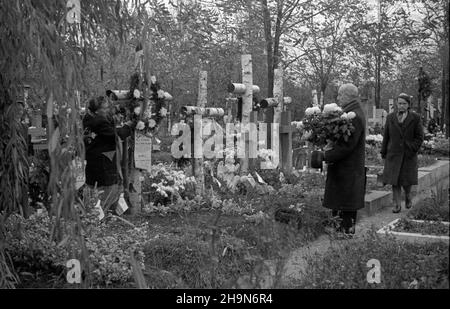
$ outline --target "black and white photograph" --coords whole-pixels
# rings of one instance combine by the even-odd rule
[[[301,290],[346,290],[449,289],[449,19],[449,0],[0,0],[0,290],[138,290],[171,306],[194,305],[198,307],[231,304],[275,305],[299,300]]]

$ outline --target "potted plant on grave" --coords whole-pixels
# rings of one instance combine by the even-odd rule
[[[311,155],[311,167],[316,168],[322,168],[322,163],[324,159],[323,149],[327,146],[331,146],[335,143],[342,142],[347,142],[354,130],[352,120],[356,115],[354,112],[344,113],[340,107],[335,102],[324,106],[322,111],[318,106],[307,108],[305,112],[305,116],[303,120],[303,124],[305,133],[303,138],[312,144],[314,148]]]

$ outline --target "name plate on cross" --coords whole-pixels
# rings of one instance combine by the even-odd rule
[[[134,153],[135,165],[137,169],[141,169],[151,171],[151,164],[152,142],[152,138],[146,135],[139,132],[135,132],[135,149]]]

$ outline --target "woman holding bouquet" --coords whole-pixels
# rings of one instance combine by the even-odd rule
[[[418,185],[418,167],[417,154],[423,142],[424,138],[422,123],[419,115],[410,110],[410,96],[403,93],[399,95],[397,102],[397,111],[388,115],[386,121],[385,130],[382,144],[381,155],[385,160],[383,176],[383,183],[392,185],[393,193],[394,207],[393,212],[398,214],[401,210],[401,187],[403,187],[405,194],[405,206],[408,210],[412,206],[411,185]]]
[[[328,163],[328,167],[323,206],[332,210],[334,216],[340,215],[341,221],[341,225],[339,230],[347,234],[354,234],[357,215],[357,211],[364,207],[365,185],[365,117],[359,102],[358,88],[352,84],[343,84],[338,91],[338,101],[344,112],[351,116],[354,129],[351,134],[344,140],[338,141],[325,147],[324,157],[324,161]]]

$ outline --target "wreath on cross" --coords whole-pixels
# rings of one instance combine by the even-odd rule
[[[107,95],[117,104],[118,112],[126,119],[138,122],[137,130],[143,133],[152,133],[156,132],[162,120],[167,117],[167,101],[172,97],[168,93],[161,89],[159,82],[157,82],[156,77],[152,76],[150,81],[144,80],[141,86],[139,73],[136,73],[131,76],[129,90],[126,94],[119,97],[121,94],[114,91],[108,90]],[[149,92],[144,98],[144,96],[139,87],[146,87],[150,83]],[[141,109],[145,109],[143,113]]]
[[[159,126],[161,122],[167,115],[166,100],[169,95],[168,93],[161,89],[159,82],[157,82],[156,77],[152,76],[150,83],[150,92],[145,98],[139,89],[139,74],[135,73],[131,78],[129,95],[132,96],[133,116],[132,119],[138,120],[142,114],[142,120],[145,124],[145,128],[138,128],[138,130],[155,131]],[[140,111],[144,108],[144,101],[148,101],[143,115]],[[144,80],[143,84],[148,86],[148,81]]]

